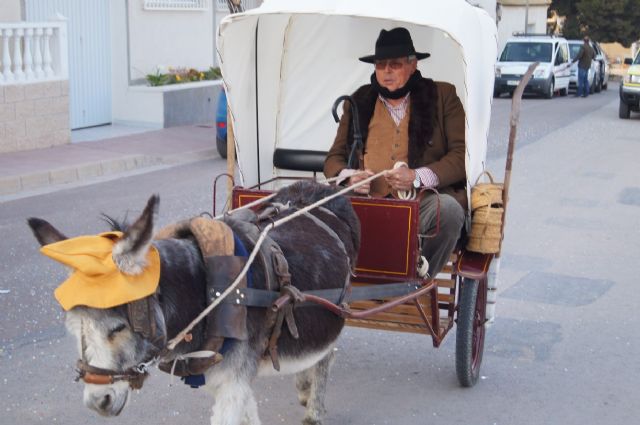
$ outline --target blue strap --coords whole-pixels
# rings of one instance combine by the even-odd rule
[[[204,374],[201,374],[197,375],[189,375],[181,378],[184,382],[185,384],[190,386],[192,388],[198,389],[201,386],[205,385],[205,378]]]
[[[234,255],[244,257],[248,259],[249,255],[248,251],[239,237],[233,232],[234,242]],[[247,288],[253,288],[252,275],[252,266],[248,269],[247,277]]]

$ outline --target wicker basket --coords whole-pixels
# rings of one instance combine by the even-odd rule
[[[479,208],[489,206],[503,206],[503,193],[504,185],[501,183],[495,183],[492,175],[488,171],[484,171],[478,178],[471,190],[471,210],[474,211]],[[479,183],[480,178],[484,175],[487,175],[490,181],[489,183]]]
[[[470,251],[488,254],[499,253],[502,239],[502,221],[504,212],[504,208],[487,205],[477,209],[473,212],[470,231],[468,235],[468,239],[466,248]]]

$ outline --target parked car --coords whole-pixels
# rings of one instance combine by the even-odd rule
[[[217,99],[216,116],[216,144],[217,150],[220,156],[225,159],[227,158],[227,104],[226,93],[224,89],[221,89]]]
[[[599,65],[599,69],[600,81],[596,86],[606,91],[608,87],[608,83],[610,72],[609,62],[605,53],[600,46],[598,42],[593,42],[593,46],[596,53],[595,58]]]
[[[588,73],[588,78],[589,92],[593,93],[601,90],[596,90],[596,81],[600,81],[600,67],[598,62],[594,58]],[[577,56],[579,51],[583,44],[583,40],[568,40],[571,61]],[[578,63],[576,62],[571,65],[571,74],[569,86],[570,90],[577,90],[578,72]]]
[[[570,59],[568,42],[565,38],[547,35],[525,35],[513,36],[508,40],[499,58],[495,72],[494,97],[498,97],[505,92],[512,94],[521,78],[531,63],[536,62],[541,62],[534,72],[533,77],[525,88],[525,93],[534,93],[542,95],[548,99],[552,98],[557,90],[563,96],[567,95],[569,90],[570,70],[569,63]]]
[[[622,84],[620,86],[620,94],[619,117],[623,119],[629,119],[631,111],[640,112],[640,51],[638,51],[634,59],[629,58],[625,59],[624,63],[630,65],[626,75],[624,76]]]

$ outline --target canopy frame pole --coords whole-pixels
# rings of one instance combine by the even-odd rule
[[[261,186],[260,149],[260,140],[259,133],[260,135],[259,122],[259,98],[258,91],[259,93],[258,84],[258,38],[259,24],[260,20],[258,17],[256,24],[254,39],[254,62],[255,84],[255,108],[256,130],[256,143],[257,165],[257,178],[258,188],[262,187]]]

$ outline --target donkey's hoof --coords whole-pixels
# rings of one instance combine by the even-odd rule
[[[303,422],[302,420],[302,425],[322,425],[322,421],[319,419],[308,418],[304,418]]]
[[[298,397],[299,402],[302,406],[306,407],[308,402],[308,395],[303,395],[299,394]]]

